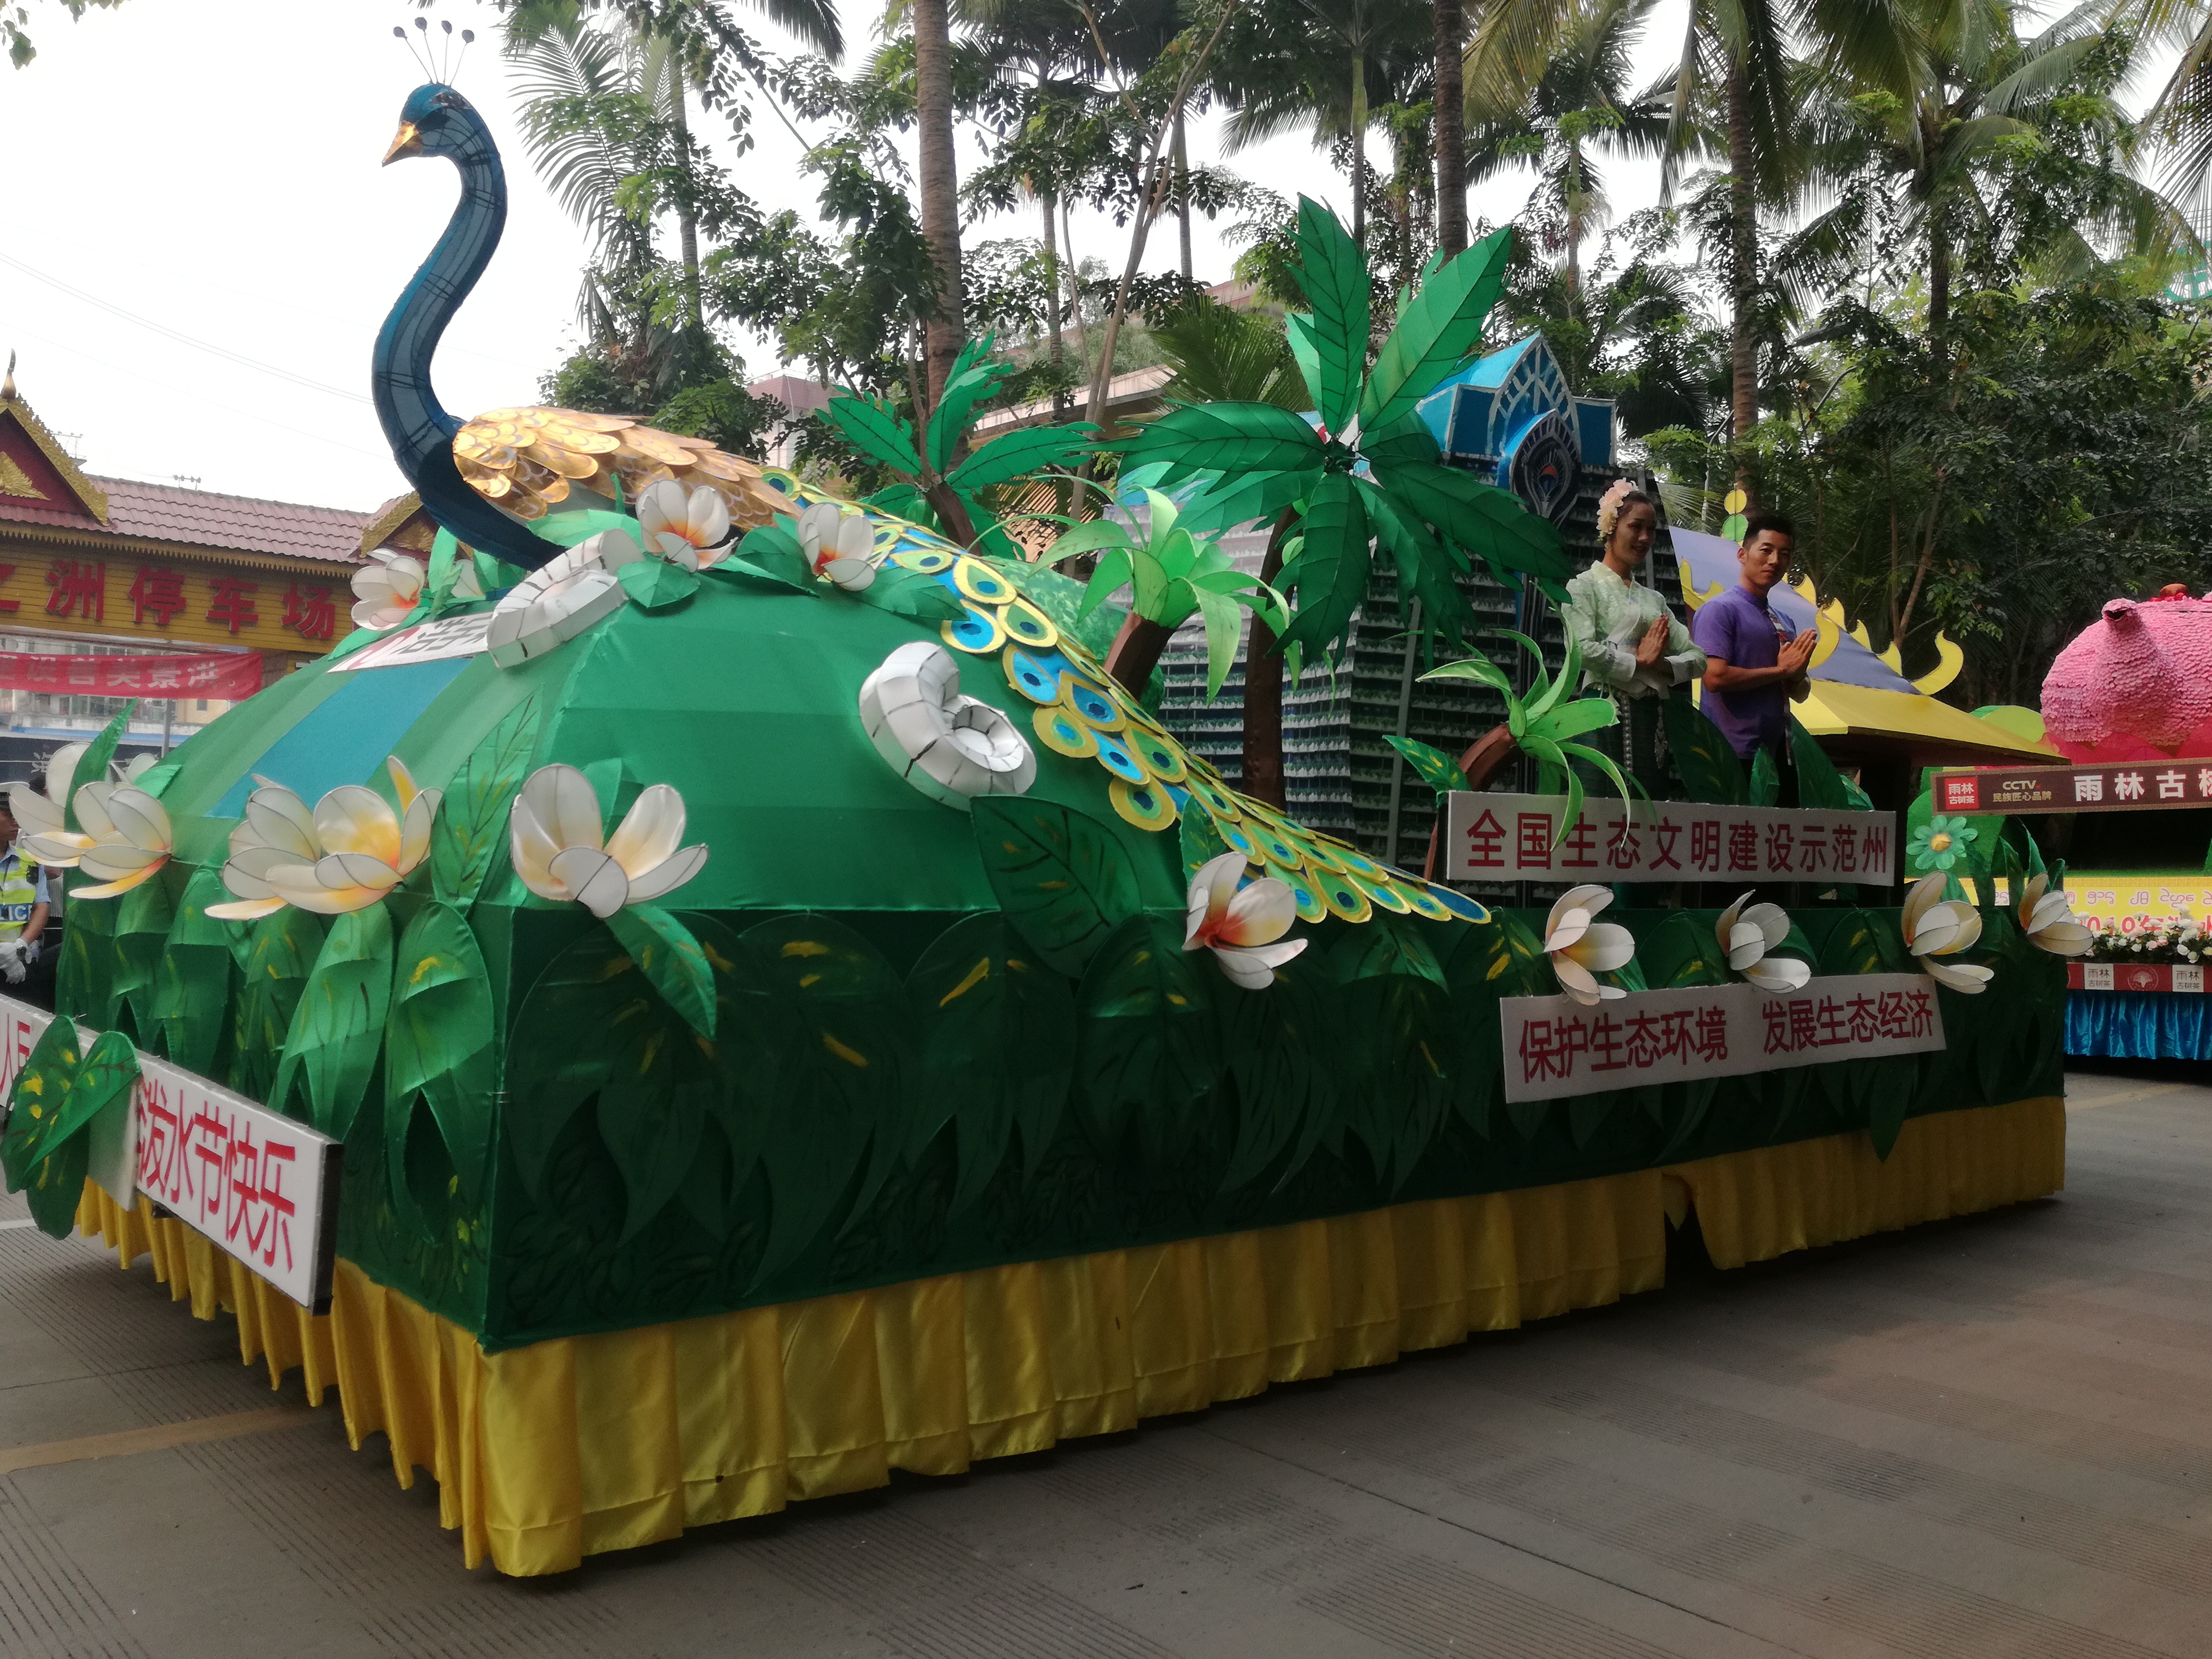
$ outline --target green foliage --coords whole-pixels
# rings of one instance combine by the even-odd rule
[[[656,906],[641,902],[623,908],[605,921],[645,977],[702,1038],[712,1040],[715,1034],[716,1000],[712,969],[701,943],[677,917]]]
[[[1771,807],[1778,805],[1780,792],[1779,771],[1771,749],[1763,744],[1754,754],[1748,782],[1748,805],[1759,807]]]
[[[1211,1017],[1212,994],[1219,976],[1202,954],[1183,951],[1182,920],[1139,914],[1127,916],[1102,941],[1085,971],[1077,997],[1080,1017],[1076,1067],[1077,1091],[1088,1127],[1102,1152],[1111,1154],[1133,1124],[1144,1157],[1155,1165],[1179,1157],[1193,1132],[1193,1107],[1213,1085],[1221,1066],[1218,1029]]]
[[[701,580],[699,574],[663,560],[650,556],[632,561],[617,568],[617,578],[631,602],[650,613],[674,610],[687,603],[697,591]]]
[[[434,893],[440,901],[465,909],[474,902],[506,838],[508,810],[527,772],[540,725],[538,702],[534,696],[525,699],[497,723],[462,765],[447,788],[433,827],[429,858]]]
[[[1273,984],[1256,992],[1225,981],[1214,988],[1213,1003],[1221,1028],[1219,1042],[1236,1100],[1237,1133],[1222,1181],[1224,1192],[1250,1186],[1281,1161],[1278,1186],[1297,1176],[1324,1136],[1340,1133],[1342,1096],[1341,1072],[1349,1040],[1339,1004],[1335,975],[1310,950],[1276,970]]]
[[[1480,340],[1483,324],[1501,289],[1512,236],[1510,230],[1500,230],[1449,260],[1428,277],[1401,310],[1395,325],[1380,349],[1360,406],[1362,424],[1380,431],[1407,414],[1466,358]]]
[[[222,1048],[235,967],[234,941],[248,934],[245,925],[206,916],[205,907],[229,900],[218,866],[211,866],[193,871],[177,904],[170,932],[157,965],[151,1009],[155,1047],[179,1066],[204,1076],[221,1075],[218,1056]]]
[[[65,780],[49,780],[49,788],[66,791],[58,797],[64,800],[65,828],[72,832],[83,832],[83,826],[77,817],[76,799],[77,789],[86,783],[106,781],[116,748],[138,702],[132,698],[103,726],[78,758],[71,776]]]
[[[91,904],[112,903],[115,912],[112,921],[114,964],[103,1012],[97,1023],[106,1029],[126,1029],[132,1036],[150,1042],[155,1027],[154,1006],[164,948],[174,921],[174,910],[168,887],[157,872],[113,901],[89,901]]]
[[[1584,797],[1583,786],[1571,763],[1577,761],[1593,768],[1613,783],[1626,806],[1632,804],[1628,781],[1609,756],[1569,739],[1615,723],[1619,712],[1610,698],[1598,697],[1566,702],[1564,695],[1580,682],[1580,649],[1571,632],[1567,635],[1565,658],[1556,679],[1548,675],[1540,647],[1524,635],[1504,629],[1535,661],[1532,683],[1524,696],[1504,672],[1480,655],[1440,666],[1423,675],[1422,679],[1471,680],[1497,692],[1506,702],[1508,728],[1520,749],[1540,763],[1539,793],[1565,793],[1568,798],[1553,845],[1578,821]]]
[[[1290,628],[1280,635],[1284,646],[1321,651],[1346,638],[1355,612],[1365,596],[1370,561],[1370,538],[1360,496],[1347,472],[1334,471],[1323,475],[1311,489],[1303,522],[1303,544],[1297,555],[1285,563],[1280,579],[1281,588],[1297,593],[1298,609]]]
[[[1799,807],[1830,810],[1850,810],[1865,801],[1862,794],[1856,802],[1852,798],[1852,787],[1795,715],[1790,716],[1790,738],[1792,765],[1796,776]]]
[[[137,1051],[120,1033],[102,1033],[79,1055],[78,1034],[70,1020],[57,1018],[34,1047],[14,1086],[6,1134],[0,1138],[0,1158],[9,1191],[26,1191],[33,1218],[41,1231],[57,1238],[67,1237],[82,1194],[88,1163],[89,1128],[103,1112],[129,1109],[130,1093],[138,1073]]]
[[[304,1119],[325,1134],[343,1140],[368,1091],[382,1049],[392,993],[394,951],[391,919],[383,902],[336,917],[324,941],[292,1015],[269,1102],[277,1109]],[[295,1090],[305,1085],[304,1114],[295,1108]]]
[[[1288,340],[1324,427],[1334,432],[1346,427],[1359,406],[1370,333],[1369,278],[1364,258],[1334,215],[1308,198],[1299,198],[1295,244],[1300,258],[1294,276],[1312,310],[1310,315],[1286,318]]]
[[[295,1012],[324,941],[325,924],[320,917],[289,907],[252,922],[246,944],[241,989],[234,1005],[231,1083],[251,1098],[266,1103],[274,1100],[274,1085]]]
[[[388,1164],[395,1181],[394,1201],[405,1204],[407,1195],[399,1188],[418,1099],[428,1105],[465,1198],[472,1201],[484,1193],[498,1075],[497,1035],[487,970],[474,935],[459,908],[435,900],[422,905],[399,941],[395,955],[396,981],[386,1025],[384,1112]]]
[[[1677,775],[1689,799],[1722,805],[1748,805],[1751,792],[1740,759],[1711,720],[1685,698],[1669,697],[1661,706],[1662,724]]]
[[[1413,739],[1386,735],[1385,739],[1435,792],[1440,803],[1449,793],[1468,790],[1471,787],[1457,762],[1445,753]]]
[[[978,798],[971,810],[979,855],[1006,919],[1046,965],[1073,978],[1080,978],[1109,935],[1135,915],[1140,907],[1136,873],[1113,830],[1076,810],[1039,800]]]

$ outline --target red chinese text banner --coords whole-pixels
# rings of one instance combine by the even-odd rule
[[[107,655],[0,652],[0,690],[108,696],[152,696],[243,702],[262,690],[264,657],[258,653],[179,655],[124,654]]]

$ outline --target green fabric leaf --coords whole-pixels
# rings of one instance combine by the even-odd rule
[[[1449,995],[1441,981],[1403,973],[1389,973],[1355,979],[1339,988],[1346,1028],[1354,1033],[1353,1063],[1346,1084],[1345,1123],[1366,1150],[1376,1174],[1392,1191],[1402,1186],[1437,1134],[1452,1104],[1456,1041]]]
[[[1386,734],[1385,739],[1413,768],[1418,775],[1435,791],[1440,804],[1451,791],[1468,791],[1471,787],[1460,766],[1450,756],[1416,740]]]
[[[1711,921],[1704,913],[1676,912],[1656,913],[1662,918],[1650,927],[1637,927],[1638,921],[1656,913],[1626,909],[1618,913],[1617,919],[1634,928],[1638,937],[1636,961],[1642,966],[1648,989],[1665,989],[1724,985],[1733,981]]]
[[[527,774],[540,726],[538,699],[532,695],[510,711],[477,746],[449,783],[433,826],[429,857],[434,895],[441,901],[466,909],[480,891],[495,856],[506,842],[509,808]]]
[[[109,986],[104,1014],[96,1023],[106,1029],[126,1028],[134,1039],[149,1042],[155,1028],[155,988],[163,951],[174,917],[174,908],[167,883],[157,873],[113,901],[89,901],[89,905],[112,904],[113,975]]]
[[[650,613],[675,609],[687,603],[696,593],[701,580],[696,574],[659,558],[649,556],[623,564],[615,574],[631,602]]]
[[[1306,377],[1322,423],[1333,432],[1342,431],[1359,404],[1370,331],[1370,283],[1366,262],[1346,229],[1329,210],[1304,196],[1300,197],[1295,236],[1300,260],[1292,273],[1312,312],[1300,330],[1315,361]]]
[[[1851,804],[1844,779],[1815,739],[1793,714],[1790,718],[1790,753],[1797,781],[1799,807],[1849,811]]]
[[[1304,522],[1304,545],[1294,562],[1285,568],[1277,586],[1285,592],[1297,592],[1297,612],[1281,641],[1319,651],[1348,633],[1353,616],[1365,596],[1370,569],[1370,546],[1364,513],[1352,480],[1342,472],[1325,475],[1311,493]]]
[[[70,1137],[34,1167],[24,1188],[32,1218],[40,1231],[56,1239],[69,1237],[82,1196],[89,1165],[90,1137],[80,1134]]]
[[[0,1133],[0,1163],[9,1193],[22,1190],[35,1167],[55,1143],[50,1132],[64,1107],[80,1056],[76,1028],[70,1019],[58,1018],[52,1021],[31,1050],[11,1090],[4,1135]]]
[[[205,916],[205,906],[229,900],[217,866],[194,871],[176,905],[174,919],[157,964],[151,1011],[155,1041],[150,1044],[182,1068],[211,1079],[222,1075],[218,1062],[225,1036],[234,963],[233,937],[247,935],[246,925]]]
[[[923,470],[910,424],[883,404],[840,388],[818,416],[851,442],[868,460],[899,470],[912,477],[920,477]]]
[[[48,1157],[68,1139],[80,1135],[100,1114],[126,1102],[140,1073],[137,1048],[121,1032],[107,1031],[98,1034],[72,1070],[64,1099],[49,1122],[42,1148]]]
[[[161,762],[140,773],[131,780],[132,786],[145,793],[158,799],[181,770],[182,763],[175,758]]]
[[[94,738],[78,760],[69,780],[49,780],[50,790],[58,783],[67,786],[64,799],[65,828],[70,831],[84,833],[76,811],[76,791],[85,783],[106,781],[118,743],[128,728],[129,720],[137,707],[137,699],[131,699]]]
[[[1112,830],[1074,809],[1044,801],[983,797],[976,799],[970,810],[982,866],[1007,919],[1046,965],[1073,978],[1079,978],[1108,935],[1137,913],[1140,903],[1135,870]]]
[[[1780,790],[1779,774],[1771,749],[1763,744],[1754,753],[1747,787],[1748,804],[1756,807],[1772,807],[1778,804]]]
[[[1711,720],[1686,697],[1674,696],[1662,701],[1660,712],[1675,770],[1690,800],[1722,805],[1747,805],[1750,792],[1740,759]]]
[[[1340,981],[1400,975],[1425,979],[1440,987],[1445,984],[1445,975],[1431,944],[1425,925],[1385,914],[1377,914],[1368,924],[1346,930],[1328,951],[1332,971]]]
[[[940,476],[945,472],[969,426],[975,405],[990,395],[998,380],[1015,368],[1012,362],[986,362],[994,343],[994,335],[969,340],[948,374],[937,406],[933,410],[925,429],[924,444],[932,469]]]
[[[927,495],[915,485],[907,482],[896,482],[861,497],[860,503],[892,517],[899,518],[935,532],[941,532],[941,526]]]
[[[1379,350],[1359,408],[1364,428],[1380,428],[1408,412],[1460,364],[1480,341],[1483,324],[1503,285],[1510,258],[1512,233],[1508,227],[1478,242],[1437,270],[1401,308],[1395,326]]]
[[[1207,653],[1206,699],[1210,702],[1218,696],[1236,656],[1240,641],[1243,608],[1235,600],[1202,588],[1192,587],[1192,592],[1203,622]]]
[[[1003,917],[987,914],[969,916],[936,937],[907,978],[907,994],[918,1020],[916,1094],[912,1151],[916,1155],[948,1121],[956,1128],[958,1176],[951,1209],[956,1213],[974,1201],[998,1173],[1013,1131],[1020,1133],[1024,1179],[1033,1177],[1056,1133],[1071,1085],[1076,1042],[1075,1003],[1067,981],[1043,966]]]
[[[1428,671],[1419,677],[1424,681],[1458,679],[1469,680],[1496,690],[1508,700],[1509,709],[1518,714],[1521,708],[1519,694],[1510,678],[1486,657],[1477,655],[1461,660],[1446,664]]]
[[[1212,993],[1222,977],[1203,954],[1182,950],[1182,919],[1136,914],[1124,920],[1101,945],[1084,975],[1077,998],[1081,1016],[1077,1065],[1078,1091],[1088,1127],[1103,1152],[1115,1150],[1133,1122],[1145,1158],[1158,1164],[1183,1155],[1192,1132],[1192,1106],[1212,1086],[1220,1069],[1219,1033],[1211,1016]]]
[[[1209,815],[1202,811],[1182,813],[1177,823],[1182,865],[1186,884],[1206,862],[1231,851]]]
[[[322,944],[291,1019],[271,1095],[272,1105],[341,1141],[346,1137],[368,1090],[382,1046],[392,993],[394,951],[391,918],[382,902],[337,916]],[[294,1091],[305,1085],[304,1112],[295,1108]]]
[[[1321,439],[1300,416],[1270,405],[1243,403],[1216,403],[1176,406],[1118,445],[1127,465],[1167,462],[1170,480],[1205,471],[1249,474],[1267,471],[1318,475],[1325,452]]]
[[[874,581],[854,597],[880,610],[932,624],[959,619],[966,611],[958,595],[930,575],[888,565],[878,568]]]
[[[1564,583],[1571,574],[1554,526],[1531,513],[1510,492],[1479,482],[1468,473],[1441,465],[1372,461],[1375,480],[1403,509],[1431,525],[1443,535],[1483,559],[1497,572],[1518,572]]]
[[[1091,446],[1097,429],[1085,422],[1057,426],[1020,428],[981,445],[949,476],[949,483],[964,496],[969,492],[1005,483],[1048,466],[1070,466],[1079,463]]]
[[[789,520],[781,519],[748,532],[735,548],[735,556],[756,567],[759,575],[811,592],[814,581],[804,551]],[[718,572],[727,564],[726,561],[713,568]]]
[[[82,887],[98,884],[94,879],[73,868],[64,873],[64,892],[70,897],[57,965],[56,1007],[59,1011],[93,1024],[104,1024],[112,1002],[117,962],[113,936],[118,911],[112,902],[94,900],[77,901],[75,896]]]
[[[1619,716],[1618,706],[1608,697],[1591,697],[1555,706],[1539,717],[1532,717],[1528,726],[1528,732],[1560,744],[1617,723]]]
[[[1537,935],[1522,921],[1494,910],[1489,921],[1462,927],[1449,962],[1447,975],[1452,996],[1453,1022],[1465,1043],[1453,1091],[1454,1107],[1475,1132],[1487,1135],[1490,1110],[1502,1094],[1502,1034],[1497,1003],[1504,997],[1556,994],[1557,983]],[[1508,1103],[1506,1110],[1523,1140],[1535,1137],[1550,1102]]]
[[[636,904],[617,910],[605,921],[645,977],[702,1038],[711,1040],[715,1035],[716,997],[712,970],[700,942],[684,924],[667,912],[653,904]]]
[[[276,1078],[295,1009],[325,939],[325,922],[320,917],[289,906],[251,924],[241,991],[234,1010],[232,1085],[254,1100],[273,1103]]]
[[[994,562],[994,568],[1004,574],[1068,637],[1096,660],[1102,663],[1126,617],[1124,607],[1108,602],[1085,615],[1085,584],[1044,564],[1018,561]]]
[[[1455,578],[1467,568],[1467,561],[1455,547],[1436,538],[1420,520],[1404,512],[1392,497],[1370,483],[1354,478],[1372,532],[1392,556],[1400,574],[1401,595],[1419,601],[1424,633],[1455,639],[1463,637],[1474,625],[1474,617],[1459,590]]]
[[[1221,1183],[1224,1193],[1249,1186],[1287,1154],[1277,1186],[1294,1176],[1325,1134],[1340,1127],[1340,1086],[1338,1076],[1350,1037],[1334,1014],[1336,985],[1334,976],[1311,950],[1276,970],[1273,984],[1255,992],[1225,982],[1214,993],[1221,1044],[1237,1103],[1237,1133]]]
[[[911,1023],[903,986],[872,945],[827,916],[799,915],[759,924],[742,936],[765,963],[790,1018],[782,1101],[767,1125],[762,1148],[773,1204],[768,1244],[753,1283],[763,1283],[798,1257],[819,1236],[860,1171],[861,1182],[848,1210],[848,1224],[859,1220],[910,1142]]]
[[[474,934],[459,909],[434,900],[423,905],[404,932],[395,954],[395,988],[386,1022],[385,1108],[388,1158],[396,1179],[404,1164],[404,1144],[417,1094],[428,1104],[465,1198],[472,1201],[484,1192],[495,1117],[497,1032],[486,967]]]

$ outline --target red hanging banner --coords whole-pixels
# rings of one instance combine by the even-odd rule
[[[249,698],[263,687],[263,658],[260,653],[163,655],[0,653],[0,690],[104,696],[190,697],[235,702]]]

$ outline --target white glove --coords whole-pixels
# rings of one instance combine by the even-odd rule
[[[27,966],[25,956],[25,947],[20,939],[0,941],[0,975],[9,984],[21,983],[26,977]]]

